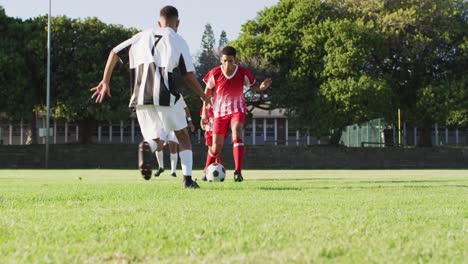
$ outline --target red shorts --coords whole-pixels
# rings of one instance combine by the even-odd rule
[[[217,134],[226,135],[228,134],[228,129],[235,123],[239,122],[243,124],[244,126],[245,122],[246,114],[241,112],[237,112],[221,117],[215,117],[214,120],[213,134]]]
[[[213,142],[213,136],[212,131],[205,131],[204,135],[205,139],[205,146],[212,146]]]
[[[212,146],[213,142],[213,132],[211,131],[205,131],[204,135],[205,139],[205,146]],[[225,135],[224,133],[224,138],[227,138],[228,134],[227,132]]]

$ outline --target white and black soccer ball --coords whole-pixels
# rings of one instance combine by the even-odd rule
[[[216,181],[224,181],[226,174],[226,173],[225,169],[223,165],[219,163],[211,163],[213,164],[209,165],[206,171],[206,176],[207,180],[211,182]]]

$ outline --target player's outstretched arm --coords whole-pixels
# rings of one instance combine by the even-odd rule
[[[203,126],[207,124],[208,123],[207,110],[207,105],[204,101],[203,104],[201,113],[201,117],[200,121]],[[213,105],[212,98],[212,90],[207,87],[205,90],[205,93],[210,100],[212,106]]]
[[[190,116],[190,111],[188,107],[186,107],[184,108],[186,119],[187,119],[188,127],[189,127],[191,132],[193,133],[195,131],[195,127],[192,121],[191,114]]]
[[[184,79],[192,90],[204,101],[204,103],[211,105],[211,103],[210,99],[204,92],[200,84],[195,77],[194,73],[192,72],[188,72],[182,75]]]
[[[93,93],[91,97],[92,99],[96,98],[96,103],[100,103],[104,100],[105,96],[112,97],[110,92],[110,88],[109,84],[112,74],[113,70],[115,66],[118,61],[118,57],[116,53],[113,51],[111,51],[108,58],[105,68],[102,80],[97,86],[90,89]]]
[[[261,92],[264,91],[269,88],[272,82],[272,80],[271,78],[267,78],[259,85],[255,84],[250,87],[253,90],[257,92]]]

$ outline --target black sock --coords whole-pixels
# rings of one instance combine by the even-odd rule
[[[184,181],[190,182],[191,180],[192,182],[192,176],[188,175],[190,176],[184,175]]]

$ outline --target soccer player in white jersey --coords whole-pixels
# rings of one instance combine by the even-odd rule
[[[172,6],[165,6],[160,11],[160,16],[157,27],[140,32],[128,40],[123,42],[112,50],[107,61],[102,80],[97,86],[91,89],[93,93],[92,98],[96,98],[96,103],[101,103],[107,95],[111,97],[109,83],[115,65],[119,58],[124,61],[128,61],[132,75],[132,94],[129,106],[135,108],[144,141],[139,144],[139,165],[141,173],[145,179],[150,180],[152,171],[152,153],[157,149],[156,139],[159,128],[163,127],[169,130],[174,130],[176,136],[179,143],[180,151],[179,155],[181,160],[185,188],[199,188],[198,184],[192,179],[193,154],[183,107],[180,100],[181,96],[179,89],[174,85],[173,70],[178,67],[186,82],[205,103],[211,103],[193,74],[195,70],[187,44],[177,31],[179,25],[178,10]]]
[[[178,155],[177,151],[178,145],[178,141],[174,132],[175,131],[170,131],[162,127],[159,131],[157,141],[156,159],[158,163],[158,169],[154,176],[159,177],[164,171],[164,160],[163,149],[166,143],[169,147],[170,154],[171,176],[176,177],[176,170],[178,159]],[[194,133],[195,127],[192,121],[191,117],[190,112],[182,96],[181,98],[184,109],[189,129]]]
[[[213,105],[212,105],[214,116],[213,141],[212,148],[208,150],[206,167],[215,162],[217,156],[220,155],[224,140],[228,127],[232,130],[233,153],[235,164],[234,181],[239,182],[244,180],[241,172],[244,155],[243,131],[245,122],[246,109],[246,105],[244,97],[244,85],[258,92],[265,91],[270,85],[272,81],[269,77],[259,85],[255,83],[254,75],[248,70],[236,64],[236,49],[230,46],[222,48],[221,65],[214,68],[207,73],[203,80],[206,84],[206,92],[209,97],[213,93]],[[202,117],[202,122],[207,123],[207,118],[205,107]]]

